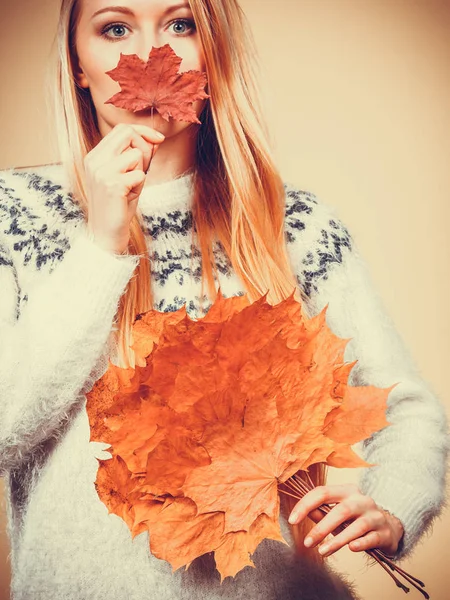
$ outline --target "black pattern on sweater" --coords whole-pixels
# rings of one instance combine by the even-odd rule
[[[302,260],[304,267],[301,272],[296,275],[298,284],[307,298],[311,297],[313,291],[317,293],[318,289],[315,282],[323,278],[327,280],[327,273],[334,262],[342,263],[343,248],[347,248],[349,252],[353,250],[351,235],[341,220],[335,218],[327,220],[327,229],[323,228],[320,231],[320,237]],[[297,189],[285,183],[286,200],[285,221],[286,244],[294,244],[307,226],[308,217],[312,216],[319,203],[316,196],[309,192]]]
[[[46,212],[34,211],[19,198],[14,188],[8,187],[5,179],[0,178],[0,236],[12,236],[12,248],[16,254],[14,258],[26,266],[33,263],[38,271],[45,267],[51,272],[63,258],[65,253],[70,247],[70,239],[55,225],[72,221],[77,227],[84,219],[81,208],[76,204],[71,193],[66,191],[63,186],[35,172],[16,170],[11,174],[25,181],[28,189],[36,191],[43,199]],[[182,285],[186,276],[200,282],[201,276],[200,250],[193,245],[188,252],[183,248],[170,247],[170,238],[190,236],[194,228],[192,211],[173,210],[164,215],[143,215],[143,223],[152,240],[167,241],[164,252],[159,249],[150,255],[155,282],[163,287],[172,275]],[[333,263],[342,262],[343,247],[352,250],[351,237],[347,229],[338,218],[328,220],[326,227],[320,230],[320,237],[302,259],[303,268],[296,275],[297,281],[305,297],[310,297],[313,291],[317,291],[316,281],[327,278],[327,273]],[[315,195],[285,183],[286,204],[285,217],[285,237],[287,245],[294,244],[308,226],[308,219],[313,216],[319,204]],[[232,271],[232,264],[219,241],[213,246],[217,269],[222,275],[229,276]],[[0,265],[11,266],[11,259],[0,252]],[[173,303],[169,303],[160,308],[167,311],[175,309]]]
[[[49,262],[53,264],[63,259],[65,252],[71,247],[68,238],[58,229],[52,229],[47,222],[43,222],[39,216],[17,196],[14,189],[7,187],[5,180],[0,178],[0,220],[1,226],[0,235],[13,236],[13,249],[21,256],[23,265],[27,265],[30,261],[34,261],[37,270],[41,270],[41,267]],[[50,202],[54,195],[54,188],[59,186],[44,187],[46,197]],[[71,216],[72,212],[63,211],[60,216],[64,222]],[[41,179],[38,175],[34,177]]]

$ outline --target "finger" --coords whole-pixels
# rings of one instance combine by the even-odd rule
[[[116,155],[122,152],[117,149],[124,143],[122,141],[127,134],[130,138],[136,132],[128,125],[124,123],[120,123],[114,127],[105,135],[102,138],[97,144],[89,153],[86,158],[91,162],[96,163],[96,161],[102,160],[102,157],[106,151],[111,155],[112,149]]]
[[[150,157],[145,169],[144,170],[145,174],[147,175],[152,159],[159,147],[159,145],[153,144],[152,144],[151,148],[151,152]]]
[[[142,159],[140,167],[145,173],[149,166],[152,154],[152,150],[151,150],[154,146],[154,144],[149,145],[141,136],[138,141],[133,138],[130,142],[130,148],[140,149]]]
[[[379,524],[376,513],[363,513],[347,526],[343,531],[339,532],[324,544],[319,547],[319,552],[324,556],[328,556],[339,549],[353,541],[362,537],[371,531],[378,530]],[[332,533],[332,530],[328,533]]]
[[[355,495],[347,498],[332,508],[330,512],[308,533],[308,538],[312,539],[312,544],[307,544],[305,539],[305,545],[312,547],[323,540],[329,534],[334,532],[337,527],[347,522],[351,522],[357,517],[366,514],[365,503],[360,500],[364,497]]]
[[[147,168],[150,161],[151,151],[151,146],[162,143],[163,139],[157,137],[157,132],[151,129],[151,134],[146,134],[144,139],[139,133],[134,130],[134,126],[131,126],[132,132],[128,131],[125,133],[123,137],[119,138],[118,144],[115,148],[117,153],[121,153],[131,147],[141,149],[144,158],[143,165]]]
[[[139,137],[140,145],[143,151],[143,155],[144,159],[143,164],[143,169],[146,174],[150,168],[151,161],[159,146],[164,140],[165,136],[161,133],[153,129],[143,126],[133,124],[132,127],[136,129],[142,135]],[[135,137],[130,144],[134,147],[135,141]],[[162,138],[158,138],[159,134]]]
[[[129,125],[134,128],[140,135],[149,141],[154,141],[152,140],[159,141],[166,139],[163,133],[155,129],[148,126],[141,124],[133,123]]]
[[[131,192],[139,195],[141,190],[145,182],[145,175],[142,171],[138,170],[133,170],[123,174],[123,179],[125,187],[125,195],[128,196]],[[129,205],[132,206],[133,202],[137,202],[137,198],[129,201]]]
[[[350,551],[357,552],[367,550],[373,548],[383,547],[389,543],[389,535],[387,531],[383,530],[377,530],[375,531],[370,531],[365,535],[356,540],[352,541],[349,545]]]
[[[334,485],[318,486],[308,492],[294,507],[289,518],[289,523],[293,524],[297,524],[313,510],[322,504],[328,504],[341,501],[351,495],[356,493],[360,493],[358,488],[353,484],[347,484],[343,485]]]
[[[120,173],[125,173],[138,167],[139,170],[143,171],[143,160],[142,151],[138,148],[129,148],[120,155],[114,158],[110,163],[109,168],[113,168],[115,173],[117,169]]]
[[[130,146],[143,148],[143,144],[147,142],[154,143],[161,143],[163,139],[159,138],[156,131],[149,128],[143,133],[145,140],[137,130],[140,126],[125,124],[122,123],[118,125],[103,138],[96,147],[96,153],[99,157],[99,150],[101,150],[102,161],[104,161],[105,157],[111,159],[125,151]]]

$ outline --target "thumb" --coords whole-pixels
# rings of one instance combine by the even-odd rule
[[[148,164],[145,170],[144,169],[145,174],[147,174],[150,168],[150,167],[152,160],[156,153],[158,149],[160,144],[152,144],[152,150]]]

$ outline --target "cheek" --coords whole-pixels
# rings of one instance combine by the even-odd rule
[[[105,50],[105,43],[98,40],[93,36],[85,36],[79,38],[78,47],[78,51],[79,63],[88,81],[91,88],[114,89],[114,81],[105,72],[112,69],[116,66],[119,59],[119,52],[116,57],[114,52],[109,52]]]
[[[205,61],[203,52],[201,46],[199,45],[199,41],[195,40],[188,46],[185,44],[177,49],[177,44],[172,42],[171,44],[173,51],[179,56],[183,58],[179,68],[180,72],[191,70],[205,71]]]
[[[195,50],[195,58],[196,66],[195,68],[200,71],[205,71],[205,61],[203,52],[201,47],[199,45]]]
[[[105,59],[105,54],[94,48],[90,51],[86,53],[81,62],[83,69],[91,84],[96,85],[102,84],[104,85],[108,83],[108,80],[112,82],[113,81],[105,72],[115,67],[115,64],[111,66],[111,60]]]

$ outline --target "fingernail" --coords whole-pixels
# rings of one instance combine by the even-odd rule
[[[293,514],[291,514],[288,520],[289,523],[291,524],[295,524],[296,518],[297,520],[297,516],[294,512]]]
[[[318,550],[321,555],[322,555],[328,552],[330,548],[330,546],[326,545],[322,545]]]
[[[162,140],[166,138],[165,137],[162,133],[158,132],[157,131],[155,135],[158,139]]]
[[[308,537],[304,540],[304,544],[306,547],[310,547],[312,545],[313,541],[312,537]]]

